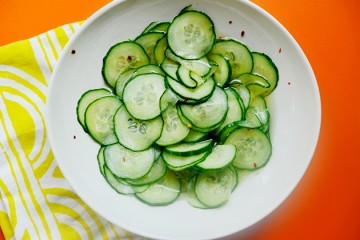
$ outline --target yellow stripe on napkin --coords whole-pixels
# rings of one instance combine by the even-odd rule
[[[64,47],[76,30],[80,28],[81,22],[63,26],[27,40],[22,41],[0,47],[0,198],[0,225],[3,230],[6,239],[143,239],[109,223],[98,215],[85,204],[74,192],[59,170],[50,147],[46,132],[44,115],[47,91],[52,72]]]

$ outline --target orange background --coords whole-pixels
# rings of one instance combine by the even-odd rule
[[[261,221],[238,234],[229,237],[228,239],[272,240],[293,239],[321,239],[332,240],[342,239],[351,240],[360,239],[360,104],[359,95],[360,83],[360,0],[298,0],[294,1],[274,0],[252,0],[257,4],[269,12],[283,24],[296,39],[306,54],[314,70],[320,90],[322,105],[322,125],[318,145],[311,163],[306,173],[296,189],[278,209]],[[28,38],[63,24],[86,19],[96,10],[111,0],[34,0],[30,1],[18,0],[0,0],[0,46],[19,40]]]

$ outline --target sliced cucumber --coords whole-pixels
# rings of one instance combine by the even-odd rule
[[[114,128],[113,117],[118,108],[120,108],[123,104],[119,98],[115,96],[106,96],[96,100],[90,104],[87,108],[85,112],[85,123],[89,133],[92,138],[96,141],[102,145],[107,145],[115,143],[118,141],[114,132]]]
[[[178,63],[181,65],[182,65],[191,71],[196,73],[200,75],[201,76],[205,76],[210,72],[211,68],[211,66],[207,58],[205,57],[199,59],[193,60],[191,60],[183,59],[177,56],[168,48],[165,52],[165,56],[173,61]]]
[[[147,54],[142,46],[134,42],[130,41],[125,41],[117,44],[111,47],[108,51],[106,55],[103,60],[102,74],[105,80],[111,87],[115,87],[116,81],[119,75],[124,72],[131,68],[137,68],[141,66],[149,64],[150,60]]]
[[[233,79],[234,83],[237,81],[241,84],[246,86],[255,84],[260,86],[264,88],[269,88],[270,86],[270,85],[267,80],[263,77],[259,75],[251,73],[245,73],[238,76],[237,79]]]
[[[113,45],[108,51],[103,59],[102,74],[105,81],[112,89],[94,89],[84,93],[78,101],[76,112],[80,125],[100,146],[97,155],[97,160],[100,172],[112,188],[120,194],[131,194],[147,204],[157,206],[168,205],[177,199],[181,192],[186,195],[191,206],[203,209],[219,207],[226,203],[239,182],[239,174],[245,170],[257,169],[265,165],[271,155],[272,149],[269,137],[270,116],[265,97],[275,89],[279,78],[277,69],[270,58],[263,53],[251,52],[245,44],[226,37],[215,40],[215,30],[213,22],[205,13],[194,10],[192,5],[188,5],[170,22],[151,22],[135,40],[130,39]]]
[[[177,72],[180,65],[179,63],[173,61],[166,57],[165,57],[161,64],[161,67],[164,72],[173,79],[177,81],[178,81],[177,76]]]
[[[104,152],[105,146],[101,146],[98,152],[97,156],[98,164],[100,171],[103,176],[105,176],[104,168],[105,164]]]
[[[228,108],[227,96],[223,89],[217,86],[211,97],[206,101],[202,103],[195,105],[180,104],[180,109],[184,117],[189,120],[192,125],[200,128],[210,128],[219,124],[225,119]]]
[[[251,98],[253,98],[259,95],[262,95],[269,89],[270,85],[267,80],[263,77],[259,75],[251,73],[244,73],[239,76],[238,79],[232,80],[235,81],[233,82],[238,81],[249,89]]]
[[[211,51],[213,44],[215,40],[215,32],[214,25],[211,19],[204,13],[196,11],[185,11],[180,14],[173,20],[168,29],[168,33],[167,37],[169,46],[174,53],[178,56],[184,59],[199,59],[207,55]]]
[[[262,76],[267,80],[270,85],[269,89],[262,94],[263,96],[267,96],[268,95],[276,88],[279,78],[278,70],[276,66],[268,55],[264,54],[265,53],[252,52],[253,62],[254,60],[254,66],[252,70],[252,73],[261,75]]]
[[[251,101],[249,105],[249,111],[248,109],[246,116],[248,120],[251,116],[251,114],[255,115],[259,121],[261,125],[260,129],[266,132],[268,131],[270,119],[270,114],[267,108],[267,106],[266,102],[264,98],[260,96],[255,96]]]
[[[135,196],[142,201],[150,205],[157,206],[162,206],[167,205],[175,201],[179,197],[180,193],[180,189],[181,185],[179,180],[175,174],[171,171],[167,171],[165,176],[161,180],[150,185],[145,191],[140,193],[136,193]]]
[[[131,151],[120,144],[116,143],[117,144],[109,145],[104,150],[105,163],[111,172],[117,177],[122,178],[137,179],[146,175],[150,170],[154,162],[155,153],[153,148],[150,148],[144,151],[138,152]]]
[[[89,105],[89,104],[97,99],[98,99],[105,96],[111,95],[111,92],[108,90],[104,88],[99,88],[101,89],[93,89],[86,92],[81,96],[77,104],[76,113],[77,111],[77,118],[79,122],[83,128],[86,133],[87,131],[87,130],[85,122],[85,113],[86,109]]]
[[[115,177],[113,173],[109,170],[109,169],[105,164],[104,171],[104,176],[106,180],[113,189],[117,192],[121,194],[128,195],[133,194],[135,193],[135,189],[130,185],[123,181],[118,178]]]
[[[234,166],[240,169],[252,170],[257,169],[264,166],[267,162],[271,155],[272,149],[270,141],[268,137],[265,133],[258,129],[243,128],[239,128],[230,133],[230,134],[226,139],[224,144],[234,144],[236,147],[236,154],[235,158],[233,162]]]
[[[230,168],[224,168],[224,169],[208,171],[203,173],[200,173],[197,177],[195,184],[195,193],[200,202],[210,208],[218,207],[222,205],[228,201],[231,195],[235,176],[233,172]]]
[[[239,95],[241,99],[243,104],[244,104],[244,109],[246,110],[248,107],[250,100],[251,97],[249,89],[245,86],[241,84],[237,81],[234,81],[230,82],[230,87],[234,88],[237,92]]]
[[[123,97],[123,92],[125,85],[129,82],[136,70],[135,68],[131,68],[124,72],[119,75],[116,81],[115,87],[115,91],[116,95],[122,99]]]
[[[161,146],[166,146],[178,143],[184,139],[188,134],[190,130],[187,126],[182,123],[178,116],[176,107],[175,105],[171,105],[162,113],[162,117],[164,122],[164,124],[160,138],[155,143]]]
[[[193,100],[200,101],[200,102],[205,100],[211,96],[215,88],[215,81],[211,78],[203,84],[200,86],[195,87],[197,88],[188,88],[186,87],[182,84],[172,78],[168,76],[166,76],[166,81],[168,85],[173,91],[175,93],[185,100]]]
[[[246,45],[237,41],[232,39],[226,40],[221,40],[215,43],[211,52],[211,55],[216,54],[221,54],[229,60],[231,67],[232,74],[231,75],[231,79],[237,78],[240,74],[252,71],[253,67],[253,62],[252,55]]]
[[[155,73],[160,75],[165,76],[165,74],[159,66],[152,64],[148,64],[150,65],[145,65],[136,69],[136,70],[132,76],[132,78],[133,78],[139,75],[151,73]]]
[[[209,56],[209,59],[215,62],[216,64],[215,71],[213,76],[216,83],[221,86],[225,86],[230,79],[231,75],[232,75],[231,70],[231,66],[229,60],[222,55],[218,54],[214,54]]]
[[[148,32],[146,33],[141,35],[135,39],[135,42],[139,44],[143,47],[147,54],[150,60],[150,63],[155,64],[154,50],[155,46],[160,39],[164,36],[164,33],[162,32]]]
[[[137,186],[147,185],[155,182],[161,179],[166,173],[167,169],[165,164],[161,156],[155,161],[155,162],[148,173],[142,177],[141,177],[137,179],[126,179],[127,182],[132,185]]]
[[[177,109],[180,120],[188,127],[193,130],[199,132],[206,134],[208,134],[213,131],[217,129],[220,126],[221,122],[220,123],[210,127],[206,128],[203,127],[201,128],[194,125],[185,117],[184,117],[180,108],[181,104],[177,105]]]
[[[161,112],[164,112],[168,107],[175,106],[178,101],[179,101],[179,98],[169,87],[163,94],[160,99],[160,108]]]
[[[223,168],[230,164],[235,157],[236,153],[236,148],[234,145],[230,144],[225,144],[227,145],[217,145],[213,148],[211,153],[205,158],[205,160],[196,165],[198,167],[202,169],[210,170],[211,169],[218,169]]]
[[[163,126],[163,121],[161,116],[151,120],[142,121],[134,118],[130,115],[124,106],[119,108],[114,117],[114,123],[115,127],[114,131],[117,138],[120,143],[126,147],[134,151],[142,151],[152,146],[161,135],[162,130]]]
[[[165,58],[165,50],[166,50],[168,46],[167,42],[167,38],[165,34],[156,44],[154,48],[154,56],[155,62],[157,65],[161,65],[161,64]]]
[[[180,156],[190,156],[199,154],[210,151],[213,147],[214,143],[212,139],[208,139],[210,140],[205,140],[200,142],[192,143],[181,143],[168,146],[164,148],[164,152],[167,152],[173,155]]]
[[[147,25],[141,34],[141,35],[147,33],[154,27],[160,23],[158,21],[154,21],[152,22],[148,25]]]
[[[177,71],[177,79],[179,79],[182,83],[185,86],[189,88],[195,88],[197,86],[197,82],[195,80],[190,77],[191,71],[187,68],[183,66],[185,65],[180,65]]]
[[[208,134],[206,133],[200,132],[194,131],[196,130],[191,129],[189,133],[183,141],[184,142],[190,143],[191,142],[197,142],[205,139]]]
[[[210,152],[204,152],[196,155],[186,156],[179,156],[171,154],[167,152],[163,151],[162,154],[164,160],[168,167],[169,168],[175,171],[180,171],[191,167],[204,160],[206,157]]]
[[[149,32],[157,32],[166,33],[170,24],[170,22],[160,22],[156,24],[151,28],[150,28]]]
[[[242,120],[244,110],[243,110],[239,100],[239,96],[235,90],[231,88],[227,88],[226,87],[225,92],[227,96],[228,104],[228,110],[225,118],[221,125],[216,129],[215,134],[218,135],[224,127],[233,122]]]
[[[159,74],[151,73],[139,75],[129,81],[126,85],[124,89],[123,96],[123,100],[128,111],[132,116],[138,119],[145,120],[153,119],[160,115],[160,98],[165,90],[165,86],[164,77]]]

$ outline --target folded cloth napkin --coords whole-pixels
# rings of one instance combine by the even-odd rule
[[[79,198],[65,179],[60,171],[52,153],[46,133],[44,115],[47,92],[51,74],[65,45],[71,37],[80,27],[81,23],[74,23],[57,28],[27,40],[21,41],[0,47],[0,200],[0,225],[6,239],[143,239],[107,221],[93,211]]]

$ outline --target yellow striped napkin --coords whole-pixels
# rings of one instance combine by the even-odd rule
[[[85,204],[74,192],[62,175],[53,156],[46,133],[44,114],[47,92],[51,74],[64,47],[76,30],[80,27],[81,23],[76,23],[63,26],[26,40],[0,47],[0,199],[0,225],[7,239],[142,239],[142,238],[113,225],[98,215]]]

